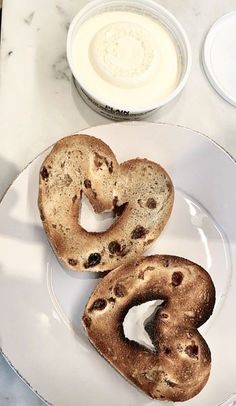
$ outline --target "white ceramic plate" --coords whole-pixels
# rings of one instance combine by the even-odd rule
[[[162,405],[160,401],[153,401],[124,380],[90,345],[81,325],[81,316],[89,295],[97,282],[97,276],[91,273],[78,274],[64,270],[58,263],[46,239],[38,213],[37,202],[39,168],[48,150],[33,161],[20,175],[9,189],[0,205],[0,345],[6,358],[35,392],[50,404],[57,406],[108,406],[141,406]],[[180,127],[138,122],[140,123],[112,124],[91,128],[84,132],[101,138],[110,145],[120,161],[139,156],[157,161],[169,171],[176,188],[175,204],[171,218],[164,231],[149,253],[165,253],[179,255],[199,263],[209,271],[216,286],[217,298],[214,314],[201,330],[212,351],[212,372],[208,383],[200,394],[185,404],[191,406],[215,406],[227,400],[236,390],[236,326],[235,319],[236,297],[236,224],[235,220],[236,196],[236,164],[227,153],[205,136],[191,130]],[[134,310],[124,325],[128,337],[147,342],[140,319],[144,319],[153,307],[153,302]],[[110,222],[109,216],[96,218],[85,201],[83,208],[83,224],[89,229],[101,229]],[[94,221],[85,222],[88,217]]]

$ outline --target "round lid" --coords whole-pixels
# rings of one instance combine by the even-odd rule
[[[223,98],[236,107],[236,10],[223,16],[216,21],[210,29],[205,40],[203,51],[203,65],[207,76],[212,85]]]

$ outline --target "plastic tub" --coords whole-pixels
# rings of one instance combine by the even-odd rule
[[[167,10],[158,4],[151,0],[144,0],[140,1],[136,0],[96,0],[90,2],[83,8],[76,15],[70,25],[67,38],[67,57],[69,65],[75,80],[75,84],[81,96],[88,105],[97,112],[106,117],[117,120],[132,119],[142,119],[172,101],[183,89],[187,81],[191,66],[191,50],[189,42],[184,30],[176,18]],[[178,51],[179,65],[179,78],[175,88],[168,96],[163,99],[156,102],[145,103],[137,109],[130,104],[125,103],[117,103],[112,100],[112,93],[109,98],[98,96],[89,85],[89,81],[86,81],[81,78],[77,69],[75,61],[73,57],[73,47],[76,35],[80,26],[87,20],[96,15],[108,11],[129,11],[148,16],[162,24],[171,35],[176,47]],[[124,101],[125,99],[125,91],[124,93]]]

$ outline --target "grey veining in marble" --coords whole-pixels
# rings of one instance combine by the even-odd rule
[[[25,18],[24,17],[24,22],[29,25],[30,25],[34,16],[34,11],[32,12]]]

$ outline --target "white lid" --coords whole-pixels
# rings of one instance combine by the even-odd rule
[[[213,25],[209,31],[206,38],[203,49],[203,65],[208,78],[212,85],[223,98],[236,107],[236,11],[227,14],[218,19]]]

